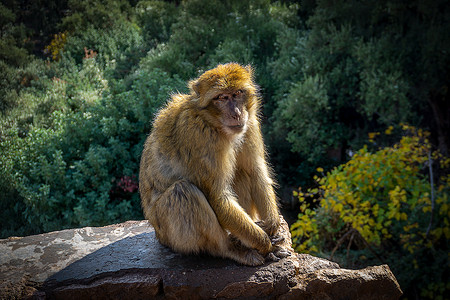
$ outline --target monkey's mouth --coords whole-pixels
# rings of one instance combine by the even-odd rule
[[[245,124],[240,124],[236,125],[228,125],[227,127],[233,131],[238,132],[242,131],[244,128]]]

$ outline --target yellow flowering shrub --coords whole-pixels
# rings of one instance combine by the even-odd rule
[[[57,62],[61,57],[62,52],[66,43],[67,36],[67,32],[60,32],[62,33],[55,34],[49,45],[48,44],[45,48],[46,53],[50,54],[52,59]]]
[[[388,263],[403,285],[417,284],[421,285],[422,297],[435,299],[439,292],[450,288],[448,284],[437,284],[444,283],[449,269],[448,241],[450,237],[450,209],[448,195],[450,188],[450,177],[449,173],[450,159],[441,155],[438,151],[432,151],[428,132],[406,125],[402,125],[403,136],[397,144],[371,153],[366,146],[356,152],[348,162],[334,169],[321,178],[315,177],[319,187],[305,192],[299,191],[293,193],[300,199],[300,213],[297,221],[290,227],[296,251],[313,253],[319,255],[342,253],[348,258],[353,254],[356,265]],[[441,267],[444,270],[422,280],[416,275],[423,271]],[[374,142],[379,133],[369,133],[369,140]],[[412,274],[406,274],[405,264],[411,267]],[[372,262],[364,260],[369,256],[378,258]],[[394,130],[391,126],[385,132],[388,136]],[[323,169],[319,168],[318,172],[323,174]],[[440,255],[438,260],[434,255]]]

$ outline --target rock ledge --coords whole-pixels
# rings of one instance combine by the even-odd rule
[[[336,263],[304,254],[296,254],[284,259],[257,267],[248,267],[239,265],[233,261],[205,256],[184,256],[173,252],[157,242],[153,228],[145,221],[129,221],[124,223],[102,227],[87,227],[18,238],[14,237],[0,240],[0,299],[129,299],[312,299],[398,299],[402,293],[397,281],[387,265],[370,267],[360,270],[351,270],[341,269]],[[290,242],[287,224],[284,222],[284,233]]]

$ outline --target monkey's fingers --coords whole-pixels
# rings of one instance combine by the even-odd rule
[[[285,258],[291,255],[291,252],[284,248],[280,247],[275,247],[275,250],[267,255],[265,258],[266,262],[271,261],[277,262],[278,261],[283,258]]]
[[[264,229],[264,221],[260,220],[261,221],[257,221],[254,223],[263,229]]]
[[[282,258],[280,258],[276,256],[275,255],[272,251],[271,253],[270,253],[265,257],[265,261],[267,262],[272,261],[276,262],[280,260]]]
[[[285,238],[283,236],[279,235],[273,235],[275,236],[271,236],[270,239],[273,246],[274,244],[274,246],[279,244],[283,242],[284,242]]]
[[[283,258],[287,257],[291,255],[291,252],[286,249],[282,247],[276,247],[275,251],[273,252],[275,256],[281,259],[282,258]]]
[[[256,226],[257,225],[261,228],[270,236],[274,235],[277,233],[279,226],[278,224],[270,223],[266,222],[268,221],[261,221],[263,220],[255,222]]]

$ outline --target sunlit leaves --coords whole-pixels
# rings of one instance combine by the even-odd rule
[[[335,244],[337,240],[350,230],[356,230],[367,243],[380,251],[389,250],[388,245],[397,245],[401,249],[395,250],[415,255],[426,249],[433,249],[450,237],[450,206],[448,197],[449,189],[448,158],[443,157],[438,151],[431,153],[431,146],[428,140],[429,133],[407,125],[402,125],[403,135],[400,141],[391,147],[382,148],[375,152],[368,151],[368,147],[364,147],[355,153],[351,160],[327,173],[322,179],[317,176],[318,188],[310,189],[303,193],[297,193],[300,203],[300,212],[298,221],[291,228],[295,249],[302,252],[322,253],[327,251],[326,245]],[[433,182],[435,192],[433,209],[429,170],[430,163],[439,168],[433,172],[441,175]],[[381,133],[371,133],[368,138],[374,142]],[[311,209],[311,198],[318,202],[316,209]],[[388,127],[385,133],[389,135],[393,131],[393,127]],[[324,170],[317,168],[319,174]]]

